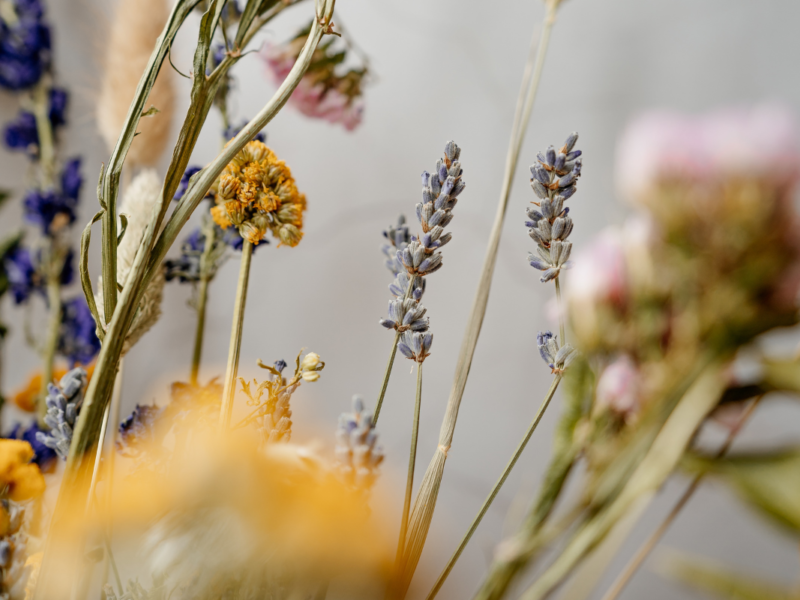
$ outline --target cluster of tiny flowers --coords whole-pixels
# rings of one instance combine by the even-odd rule
[[[181,246],[180,254],[177,258],[164,260],[166,281],[171,281],[176,279],[182,283],[196,283],[204,276],[210,280],[215,276],[217,271],[225,261],[228,255],[226,251],[228,248],[239,251],[243,248],[243,240],[236,230],[231,229],[223,230],[213,222],[214,234],[213,245],[209,253],[207,264],[202,265],[202,258],[205,251],[208,236],[204,232],[204,228],[199,227],[191,232],[185,239]],[[206,273],[201,272],[205,265]],[[262,240],[263,243],[269,243],[268,240]]]
[[[24,199],[24,208],[25,218],[31,223],[40,227],[43,235],[55,235],[66,226],[72,224],[75,220],[80,191],[83,181],[80,172],[80,158],[73,158],[66,163],[60,177],[60,189],[53,188],[45,189],[34,189],[28,192]]]
[[[74,365],[78,364],[87,365],[92,361],[99,351],[101,345],[96,333],[96,323],[83,295],[81,295],[62,303],[62,319],[58,347],[58,352]]]
[[[38,432],[36,436],[39,442],[52,449],[63,459],[67,458],[73,434],[73,429],[82,404],[85,389],[87,382],[87,372],[81,368],[75,368],[62,377],[58,385],[48,384],[48,394],[46,399],[47,413],[44,418],[45,424],[51,429],[49,434]]]
[[[347,48],[340,49],[335,45],[335,39],[318,45],[312,56],[310,66],[292,94],[289,102],[303,114],[307,116],[341,124],[349,131],[355,129],[361,122],[364,108],[363,97],[364,82],[367,75],[367,67],[346,69],[343,73],[340,65],[347,61],[350,53]],[[299,32],[294,39],[283,45],[267,47],[261,54],[269,71],[276,82],[282,83],[295,63],[310,31],[310,27]]]
[[[344,479],[350,484],[363,489],[369,489],[373,484],[377,476],[377,470],[384,458],[383,449],[377,442],[378,436],[374,429],[372,415],[366,412],[363,400],[358,396],[353,397],[353,413],[342,413],[339,418],[336,434],[335,454],[338,468]]]
[[[287,442],[291,440],[292,427],[290,401],[292,395],[299,385],[299,382],[292,385],[286,386],[286,380],[280,375],[288,364],[282,359],[274,362],[274,368],[278,375],[270,377],[271,381],[275,382],[280,386],[276,389],[285,388],[282,391],[278,391],[268,404],[268,410],[259,424],[258,431],[266,443]]]
[[[2,569],[2,592],[0,598],[21,598],[27,596],[25,589],[32,570],[31,566],[26,564],[29,556],[27,548],[29,536],[24,526],[26,518],[25,513],[30,502],[20,503],[6,499],[2,499],[2,507],[8,518],[6,533],[0,541],[0,569]]]
[[[4,133],[4,139],[8,149],[25,152],[32,157],[37,157],[39,149],[39,134],[35,115],[27,110],[21,110],[15,120],[6,125]],[[58,128],[66,124],[65,116],[68,99],[67,91],[60,88],[50,88],[49,93],[49,101],[48,114],[53,134],[57,134]]]
[[[550,368],[553,373],[562,373],[577,356],[577,351],[569,344],[559,347],[557,336],[548,331],[537,333],[537,345],[541,356],[544,361]]]
[[[400,298],[405,297],[406,291],[411,280],[403,263],[399,257],[412,240],[404,215],[400,215],[396,226],[391,226],[382,233],[388,242],[382,246],[382,251],[386,257],[385,265],[391,271],[395,278],[389,289],[394,296]],[[424,293],[426,282],[425,278],[418,277],[414,279],[414,288],[409,297],[419,301]]]
[[[40,0],[10,0],[3,3],[3,9],[0,13],[0,87],[12,90],[28,89],[38,83],[42,76],[50,68],[51,54],[51,39],[49,26],[44,20],[44,10]]]
[[[531,167],[531,186],[541,202],[534,202],[537,208],[532,207],[527,210],[528,218],[529,235],[538,244],[537,255],[529,254],[528,260],[533,267],[544,272],[541,278],[542,283],[557,278],[562,269],[567,267],[572,247],[571,242],[566,241],[573,229],[573,223],[568,214],[570,209],[563,205],[576,191],[576,183],[581,173],[581,150],[573,150],[579,134],[573,132],[558,151],[551,145],[546,151],[537,155],[538,162]]]
[[[256,245],[262,240],[268,230],[282,243],[293,247],[299,243],[302,237],[303,213],[306,207],[306,196],[299,193],[289,168],[263,143],[251,140],[228,164],[213,187],[216,205],[210,210],[214,221],[222,228],[236,227],[241,236]]]

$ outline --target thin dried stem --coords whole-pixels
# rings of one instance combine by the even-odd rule
[[[243,244],[241,261],[231,333],[228,358],[220,416],[220,430],[229,428],[233,407],[240,355],[243,324],[253,245],[249,240],[244,239]]]
[[[554,378],[548,391],[534,418],[512,457],[473,521],[469,529],[462,539],[461,542],[437,580],[433,588],[427,596],[427,600],[433,600],[438,593],[488,510],[511,472],[537,427],[555,393],[562,378],[560,374]]]
[[[565,316],[560,284],[560,277],[555,277],[555,287],[557,303],[558,316],[559,320],[560,346],[563,346],[567,343],[565,333]]]
[[[698,488],[705,474],[700,472],[692,481],[676,504],[661,524],[648,538],[632,558],[601,600],[616,600],[621,593],[666,532]],[[716,459],[722,458],[729,450],[736,437],[755,410],[763,396],[763,394],[753,400],[730,431],[724,442],[715,455]]]

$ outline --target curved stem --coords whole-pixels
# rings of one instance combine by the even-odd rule
[[[395,333],[392,347],[383,380],[373,419],[373,426],[377,424],[380,413],[387,389],[393,366],[401,333],[399,331]],[[403,300],[409,299],[413,290],[418,275],[412,275],[409,280],[409,284]]]
[[[461,542],[437,580],[433,588],[427,596],[427,600],[432,600],[440,590],[459,558],[468,543],[511,472],[539,423],[555,393],[562,378],[560,374],[554,378],[548,391],[534,418],[512,457],[489,495],[486,499]]]
[[[616,600],[634,575],[658,543],[690,499],[699,486],[705,474],[700,472],[692,481],[678,501],[664,520],[642,545],[617,578],[601,600]],[[735,438],[754,411],[763,396],[762,395],[753,400],[728,434],[725,441],[715,455],[716,459],[722,458],[729,450]]]
[[[220,427],[222,431],[229,427],[233,407],[241,346],[243,323],[253,245],[249,240],[243,239],[242,255],[236,297],[226,373],[220,416]]]
[[[396,564],[399,569],[404,549],[405,540],[407,533],[408,522],[413,486],[416,458],[420,413],[422,389],[422,364],[421,362],[417,364],[416,396],[409,458],[409,462],[405,494],[404,503],[397,549]]]

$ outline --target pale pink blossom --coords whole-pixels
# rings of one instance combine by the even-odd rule
[[[574,266],[567,272],[567,294],[570,301],[595,303],[604,302],[621,303],[626,296],[627,284],[627,273],[622,232],[615,228],[608,228],[600,233],[595,239],[577,253],[573,261]]]
[[[622,355],[604,369],[599,378],[596,390],[596,407],[603,409],[608,409],[620,415],[629,416],[638,412],[641,399],[641,388],[640,375],[635,363],[628,355]]]
[[[618,146],[616,166],[618,185],[627,199],[636,200],[661,180],[675,178],[704,181],[728,177],[769,177],[774,183],[794,183],[800,174],[800,149],[797,124],[791,112],[782,106],[769,104],[748,108],[727,108],[696,117],[668,111],[654,111],[640,116],[627,127]]]
[[[352,131],[361,123],[364,107],[362,98],[349,96],[335,87],[327,86],[314,78],[308,73],[299,83],[289,99],[289,103],[303,114],[309,117],[322,119],[334,124],[339,123],[343,125],[347,131]],[[283,82],[293,66],[296,59],[281,46],[268,46],[262,51],[261,55],[266,64],[268,73],[279,86]]]

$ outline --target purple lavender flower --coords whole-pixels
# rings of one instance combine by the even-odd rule
[[[26,302],[35,291],[42,292],[41,280],[34,265],[31,251],[18,245],[8,252],[4,258],[3,265],[15,303],[20,304]]]
[[[363,400],[358,396],[353,396],[353,413],[341,413],[336,433],[336,440],[335,453],[338,469],[348,483],[367,489],[372,486],[377,475],[377,470],[384,458],[383,449],[377,442],[378,438],[374,428],[372,415],[366,412]]]
[[[83,295],[62,303],[62,320],[58,348],[58,352],[74,365],[79,364],[87,365],[91,362],[100,350],[100,342],[96,334],[96,324]]]
[[[577,356],[577,351],[569,344],[559,347],[557,336],[548,331],[537,333],[537,345],[541,356],[543,360],[550,368],[553,373],[562,373]]]
[[[46,402],[48,410],[44,419],[45,423],[50,429],[50,433],[37,432],[35,436],[40,443],[52,449],[61,457],[66,460],[71,443],[73,431],[82,403],[87,382],[87,372],[81,368],[75,368],[68,372],[57,385],[49,384]]]
[[[13,0],[7,4],[16,13],[14,22],[0,18],[0,87],[12,90],[26,89],[35,85],[50,65],[50,51],[51,45],[49,28],[43,20],[43,9],[40,0]]]
[[[25,429],[21,423],[17,423],[8,435],[6,439],[16,439],[28,442],[31,446],[34,452],[34,457],[32,461],[39,466],[42,471],[47,472],[54,466],[57,453],[38,439],[37,434],[47,435],[47,432],[39,427],[37,422],[34,421]]]
[[[429,332],[417,332],[409,330],[403,333],[398,344],[398,350],[407,358],[416,362],[421,363],[429,356],[433,338],[433,334]]]
[[[543,273],[540,281],[547,282],[558,277],[562,269],[567,268],[572,246],[571,242],[566,241],[573,228],[573,222],[564,203],[575,193],[577,181],[581,173],[581,151],[573,150],[579,134],[572,132],[558,152],[552,145],[543,153],[537,155],[538,162],[531,167],[531,186],[541,202],[534,202],[535,206],[527,209],[529,235],[538,245],[537,254],[529,254],[528,259],[530,265]]]

